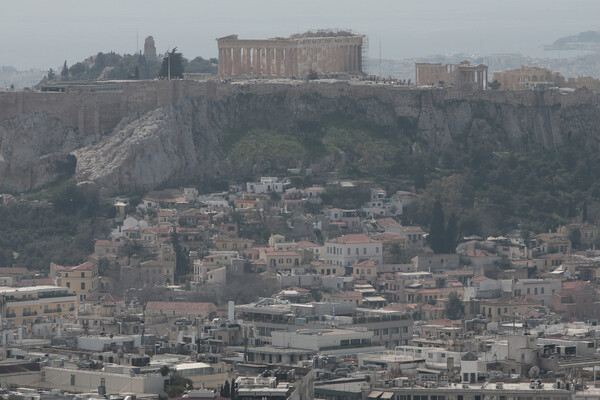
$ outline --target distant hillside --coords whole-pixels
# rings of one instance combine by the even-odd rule
[[[15,68],[11,66],[0,66],[0,88],[9,88],[12,86],[16,89],[22,89],[27,87],[31,87],[37,84],[44,75],[44,71],[33,69],[26,71],[19,71]]]
[[[596,31],[586,31],[578,34],[557,39],[551,46],[545,46],[545,50],[587,50],[600,51],[600,32]]]
[[[121,55],[113,52],[107,53],[100,52],[95,55],[69,66],[67,76],[61,76],[61,71],[48,71],[45,77],[47,81],[77,81],[100,80],[145,79],[153,79],[157,77],[161,65],[162,59],[158,57],[149,57],[139,54],[129,54]],[[200,73],[217,74],[217,59],[212,59],[208,60],[201,57],[197,57],[191,60],[185,59],[184,72],[189,73]]]

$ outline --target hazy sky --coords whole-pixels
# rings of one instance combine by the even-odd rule
[[[245,38],[263,38],[281,36],[316,28],[346,28],[369,35],[371,57],[378,57],[380,41],[383,58],[407,58],[456,52],[487,54],[516,52],[534,56],[543,56],[542,45],[551,43],[557,38],[587,30],[600,30],[600,0],[379,0],[372,1],[338,0],[209,0],[56,0],[1,0],[0,15],[0,65],[11,65],[19,69],[59,67],[65,60],[70,65],[100,51],[106,52],[131,53],[143,48],[144,37],[153,35],[159,54],[176,45],[188,59],[196,56],[215,57],[217,53],[215,38],[236,33]]]

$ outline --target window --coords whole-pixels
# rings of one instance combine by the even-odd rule
[[[81,282],[81,290],[85,290],[85,282]]]
[[[81,272],[81,277],[84,278],[85,276],[85,272]]]
[[[375,249],[377,254],[378,252],[379,254],[379,247],[377,247]]]
[[[349,247],[347,250],[347,255],[351,255],[351,250]]]
[[[527,294],[530,294],[530,288],[527,288]]]
[[[102,377],[100,381],[100,386],[104,386],[105,388],[106,384],[106,381],[104,377]]]
[[[534,294],[537,295],[538,293],[538,288],[536,288],[538,287],[534,288]]]
[[[66,282],[67,289],[68,288],[72,287],[70,286],[70,282]]]
[[[540,288],[541,294],[544,294],[544,287],[542,287]]]
[[[75,375],[72,374],[70,377],[70,379],[71,385],[75,385]]]
[[[365,248],[367,247],[363,248],[363,255],[366,255],[367,253],[367,248]]]
[[[355,254],[358,255],[359,255],[359,248],[356,248],[355,250]]]

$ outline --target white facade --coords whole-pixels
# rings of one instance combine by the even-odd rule
[[[395,197],[389,198],[386,197],[386,192],[382,189],[371,189],[371,196],[370,201],[366,202],[362,207],[362,210],[369,216],[377,215],[382,216],[394,216],[401,215],[403,211],[401,200]]]
[[[272,343],[274,347],[290,348],[317,351],[329,348],[338,347],[364,346],[366,344],[370,344],[372,339],[373,333],[368,331],[359,332],[359,331],[336,329],[305,329],[294,332],[278,331],[272,331]]]
[[[363,234],[352,234],[342,236],[325,242],[325,251],[322,257],[326,263],[332,264],[336,264],[340,266],[351,266],[358,262],[370,259],[373,259],[378,266],[383,263],[383,254],[382,243],[374,240]]]
[[[107,394],[132,393],[140,394],[149,393],[160,394],[164,389],[164,382],[169,377],[164,377],[159,374],[145,374],[141,375],[121,374],[109,372],[105,372],[101,370],[82,370],[52,367],[43,367],[41,375],[42,377],[41,387],[51,388],[65,390],[71,392],[89,392],[93,390],[97,390],[99,386],[105,386]]]
[[[259,182],[247,182],[247,192],[260,194],[263,193],[282,193],[285,189],[290,183],[288,180],[284,180],[280,181],[277,177],[261,177]]]
[[[512,281],[512,292],[513,296],[518,297],[525,296],[542,302],[542,305],[546,306],[550,305],[552,294],[556,292],[560,292],[562,287],[562,282],[558,280],[546,278],[547,279],[524,279]]]

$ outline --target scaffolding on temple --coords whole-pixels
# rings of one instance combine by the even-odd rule
[[[367,35],[364,35],[362,39],[361,54],[361,64],[362,72],[365,76],[369,74],[369,40]]]

